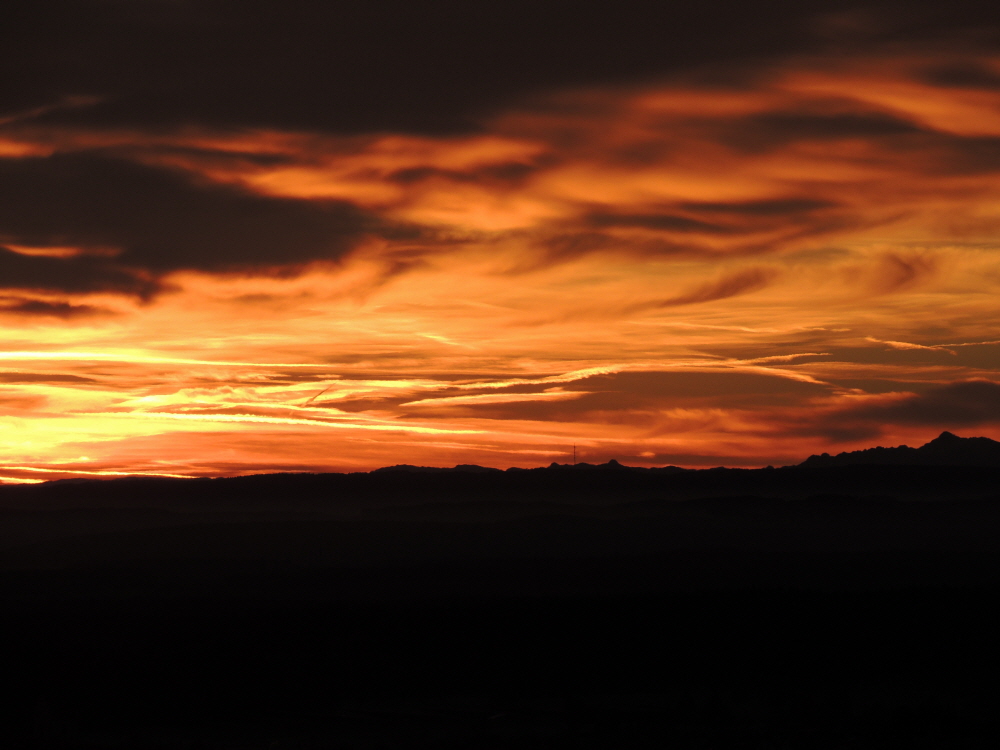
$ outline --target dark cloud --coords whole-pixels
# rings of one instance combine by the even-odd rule
[[[844,413],[844,417],[894,423],[941,426],[971,426],[1000,421],[1000,384],[986,380],[971,380],[953,383],[899,400],[877,405],[863,406]]]
[[[850,206],[820,198],[787,198],[737,202],[691,201],[639,207],[632,211],[607,206],[581,205],[579,216],[554,222],[546,228],[551,234],[539,243],[543,262],[549,263],[608,250],[640,256],[666,256],[700,258],[717,257],[722,254],[751,255],[770,253],[803,240],[888,222],[899,216],[867,218]],[[748,289],[761,283],[768,272],[758,270],[716,283],[694,295],[697,301],[722,293],[733,286]]]
[[[787,414],[764,419],[773,427],[778,426],[788,434],[823,437],[835,443],[877,440],[891,425],[908,426],[928,426],[937,429],[954,429],[1000,422],[1000,383],[979,379],[955,382],[935,387],[923,386],[920,392],[904,396],[876,397],[849,406],[830,409],[818,409],[795,416]]]
[[[17,0],[5,6],[0,62],[0,112],[18,111],[81,94],[102,97],[97,107],[50,112],[49,119],[101,125],[173,126],[191,123],[357,132],[382,130],[443,131],[475,128],[476,114],[533,91],[653,77],[707,63],[808,51],[824,41],[808,32],[816,16],[854,6],[846,0],[770,0],[753,3],[713,0],[697,3],[665,3],[658,0],[624,0],[612,6],[556,0],[480,3],[457,0],[417,3],[394,0],[342,0],[334,4],[299,0],[203,0],[199,2],[109,2],[105,0]],[[935,12],[919,14],[915,2],[896,13],[901,19],[920,19],[919,24],[884,25],[874,42],[963,26],[972,15],[968,2],[925,4]]]
[[[819,420],[801,427],[790,429],[788,433],[811,437],[820,436],[833,443],[848,443],[862,441],[872,441],[878,439],[883,433],[883,425],[865,421],[845,422],[834,420],[828,423]]]
[[[704,284],[686,293],[667,299],[641,305],[641,309],[663,308],[702,303],[729,298],[761,289],[767,286],[772,280],[776,274],[776,270],[764,268],[749,268],[727,275],[715,281]]]
[[[880,112],[846,113],[827,114],[788,112],[770,112],[737,119],[726,125],[720,140],[741,150],[760,151],[779,148],[798,141],[820,141],[864,138],[869,139],[918,133],[922,130],[912,123]]]
[[[586,255],[610,250],[620,254],[631,254],[638,257],[662,257],[706,259],[719,257],[723,252],[709,244],[700,241],[697,233],[690,231],[676,231],[681,237],[670,237],[670,232],[662,227],[657,229],[663,236],[635,236],[623,237],[603,232],[578,232],[567,224],[563,230],[545,238],[537,245],[540,252],[537,256],[511,269],[511,273],[522,273]],[[752,236],[752,230],[748,229],[744,231],[718,232],[713,234],[731,234],[743,241],[728,248],[728,252],[751,254],[773,251],[777,242],[761,243]],[[825,226],[808,229],[810,233],[821,234],[830,230]],[[748,235],[744,240],[740,234]]]
[[[931,147],[921,160],[928,173],[969,175],[988,174],[1000,170],[1000,137],[951,137],[936,135],[931,143],[926,144]],[[925,144],[913,144],[918,149]]]
[[[817,17],[831,18],[853,5],[843,0],[677,3],[628,0],[612,9],[564,1],[487,4],[450,0],[428,4],[353,0],[332,4],[243,0],[115,2],[108,0],[35,0],[5,12],[0,50],[0,114],[28,113],[18,127],[47,132],[177,133],[190,126],[218,131],[272,127],[315,133],[480,131],[489,116],[539,94],[573,86],[688,79],[703,89],[739,86],[732,71],[753,71],[756,82],[789,54],[829,51],[829,38],[810,32]],[[112,290],[148,297],[156,292],[162,275],[174,270],[262,270],[340,257],[368,232],[391,231],[346,202],[267,197],[148,166],[151,157],[194,161],[199,167],[277,164],[293,156],[204,150],[168,145],[138,146],[42,158],[0,159],[0,244],[33,246],[52,245],[119,251],[115,257],[37,258],[0,250],[0,287],[78,292]],[[522,271],[609,248],[646,256],[714,256],[723,234],[735,237],[728,250],[755,254],[864,223],[824,199],[792,197],[741,203],[710,202],[592,211],[573,226],[555,225],[538,241],[540,256],[513,270]],[[878,111],[814,112],[793,109],[693,125],[746,150],[770,149],[800,140],[882,139],[898,150],[913,149],[915,170],[964,173],[1000,169],[1000,139],[947,137]],[[933,3],[887,6],[865,43],[909,42],[1000,22],[1000,14],[960,0],[943,10]],[[402,186],[433,180],[514,186],[548,164],[514,161],[463,170],[423,166],[400,169],[386,178]],[[710,301],[765,286],[761,272],[745,272],[664,301],[662,306]],[[989,70],[962,66],[922,71],[942,85],[991,87]],[[653,161],[664,145],[657,139],[630,147],[632,161]],[[417,261],[404,260],[385,273],[388,279]],[[988,37],[980,33],[978,47],[990,47]]]
[[[448,170],[430,167],[418,167],[399,170],[387,176],[389,181],[404,185],[408,185],[434,178],[444,179],[455,182],[480,183],[518,183],[539,169],[539,165],[528,164],[520,162],[510,162],[506,163],[490,165],[466,171]]]
[[[118,267],[105,258],[92,256],[80,256],[69,258],[26,256],[0,246],[0,286],[10,289],[56,290],[71,293],[111,291],[142,297],[149,297],[160,289],[160,284],[137,270]]]
[[[94,383],[99,382],[92,378],[68,374],[46,373],[14,372],[0,372],[0,382],[7,383]]]
[[[950,88],[969,88],[991,90],[1000,90],[1000,76],[994,71],[974,62],[967,62],[931,67],[921,72],[918,77],[927,84]]]
[[[541,252],[538,256],[525,261],[511,269],[511,273],[520,273],[529,271],[565,260],[612,248],[619,249],[623,244],[608,234],[597,232],[576,232],[568,231],[559,233],[545,239],[541,244]],[[657,247],[652,253],[670,254],[697,253],[697,249],[686,246],[676,245],[674,253],[662,247]]]
[[[672,406],[692,405],[704,398],[751,398],[754,402],[774,398],[816,396],[829,392],[829,387],[823,384],[791,379],[786,377],[729,369],[702,371],[629,371],[595,376],[565,384],[565,390],[609,391],[633,394],[637,398],[650,399],[644,403],[651,405],[668,403]]]
[[[118,253],[113,258],[88,256],[70,258],[30,257],[7,251],[0,254],[0,278],[5,286],[86,291],[112,289],[138,294],[151,294],[158,274],[180,269],[241,270],[338,258],[366,231],[375,228],[374,222],[346,202],[310,201],[262,197],[224,185],[196,184],[180,174],[96,154],[83,153],[48,157],[0,160],[0,239],[10,245],[72,247]]]
[[[835,207],[836,204],[826,201],[804,198],[789,198],[784,199],[726,203],[714,202],[690,202],[681,204],[681,208],[689,211],[755,217],[781,217],[806,213],[822,209]]]
[[[53,302],[38,300],[27,299],[0,302],[0,312],[22,315],[45,317],[55,317],[65,319],[80,317],[88,317],[96,315],[107,314],[111,311],[88,305],[76,305],[66,302]]]
[[[681,216],[666,214],[618,214],[596,213],[587,217],[590,224],[599,227],[631,227],[672,232],[696,232],[712,234],[729,234],[732,230],[728,227],[717,225]]]
[[[202,168],[220,167],[227,168],[248,165],[264,167],[270,167],[295,164],[297,159],[287,154],[268,152],[254,152],[216,149],[206,146],[185,146],[169,144],[153,144],[145,143],[139,146],[118,145],[114,152],[141,162],[145,159],[163,160],[178,157],[195,163]]]

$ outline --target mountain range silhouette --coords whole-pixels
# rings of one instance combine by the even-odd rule
[[[1000,581],[1000,561],[990,529],[1000,528],[1000,443],[984,437],[963,438],[946,432],[920,448],[901,446],[810,457],[799,465],[756,469],[722,468],[630,467],[614,461],[499,470],[470,465],[442,468],[402,465],[354,474],[273,474],[211,479],[129,478],[0,486],[0,596],[44,598],[60,587],[76,588],[79,596],[184,596],[284,598],[293,590],[319,598],[478,595],[486,589],[516,595],[663,591],[717,586],[826,586],[830,580],[847,587],[980,580]]]
[[[672,746],[663,733],[685,737],[683,747],[804,747],[887,746],[881,738],[904,738],[913,747],[990,747],[959,741],[995,729],[994,699],[979,692],[1000,669],[994,610],[1000,587],[1000,442],[945,433],[920,448],[902,446],[811,457],[799,465],[756,469],[632,468],[615,462],[501,470],[465,465],[449,468],[398,466],[354,474],[274,474],[211,479],[127,478],[0,486],[0,698],[0,745],[13,750],[153,747],[360,747],[619,748]],[[736,741],[755,732],[781,741],[759,744]]]
[[[917,448],[904,445],[889,447],[880,446],[832,455],[825,453],[811,456],[797,466],[813,468],[850,466],[858,465],[907,466],[1000,467],[1000,442],[984,437],[961,437],[944,430],[938,437]],[[660,473],[699,471],[674,466],[652,467],[631,467],[611,459],[603,464],[578,463],[574,464],[552,463],[544,469],[527,470],[512,466],[507,472],[557,470],[564,471],[621,470],[650,471]],[[471,464],[463,464],[452,467],[432,467],[402,464],[375,469],[371,474],[397,473],[425,473],[429,474],[454,473],[496,473],[504,470]]]
[[[875,447],[857,451],[845,452],[832,456],[826,453],[811,456],[799,465],[809,467],[825,467],[857,465],[962,466],[981,466],[1000,467],[1000,442],[984,437],[959,437],[945,430],[938,437],[918,448],[903,445],[895,447]]]

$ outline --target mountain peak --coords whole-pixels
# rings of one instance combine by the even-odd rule
[[[923,447],[930,445],[957,444],[962,441],[977,439],[975,438],[962,438],[948,431],[944,431],[937,437],[932,440]]]

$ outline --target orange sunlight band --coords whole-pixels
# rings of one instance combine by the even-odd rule
[[[451,429],[398,424],[344,423],[297,418],[275,417],[252,415],[206,414],[187,414],[167,412],[148,413],[140,412],[105,412],[101,413],[83,413],[78,416],[109,418],[167,419],[235,423],[257,423],[281,425],[299,425],[343,429],[380,430],[432,434],[481,434],[482,430]]]

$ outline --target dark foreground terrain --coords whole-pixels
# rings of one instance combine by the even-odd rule
[[[1000,467],[837,465],[753,470],[640,470],[610,464],[520,471],[382,471],[364,475],[278,475],[216,480],[120,480],[0,487],[0,651],[4,748],[533,748],[758,747],[763,748],[994,747],[1000,735],[1000,607]]]

